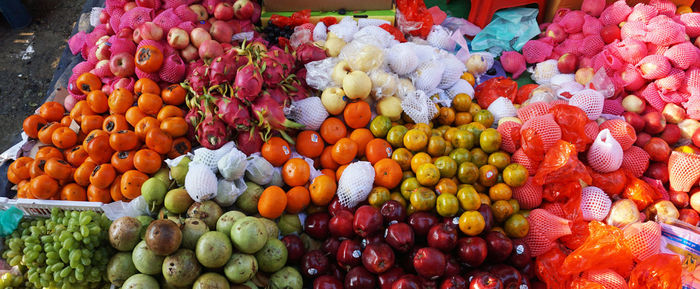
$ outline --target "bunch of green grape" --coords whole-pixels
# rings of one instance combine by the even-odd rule
[[[24,281],[22,276],[20,275],[16,275],[9,272],[7,272],[0,277],[0,289],[13,288],[20,288]]]
[[[110,221],[104,215],[91,211],[65,211],[54,209],[49,219],[24,219],[15,232],[5,240],[5,250],[1,256],[12,266],[19,266],[26,275],[26,288],[95,288],[102,287],[107,281],[105,276],[106,266],[112,253],[111,247],[107,241],[107,237]]]

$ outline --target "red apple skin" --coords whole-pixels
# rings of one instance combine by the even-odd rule
[[[380,209],[381,216],[383,216],[385,225],[386,225],[390,222],[394,221],[399,222],[404,222],[407,217],[406,209],[398,202],[394,200],[389,200],[382,205]]]
[[[524,268],[527,264],[531,262],[532,260],[531,252],[528,245],[524,241],[523,239],[513,239],[512,241],[513,245],[513,249],[509,258],[508,263],[517,268],[520,269]]]
[[[686,118],[686,112],[683,108],[676,104],[671,103],[667,103],[662,112],[664,116],[668,123],[672,123],[676,124],[681,122],[682,121]]]
[[[661,132],[660,138],[661,138],[667,142],[671,146],[675,144],[680,140],[681,136],[681,131],[679,127],[675,124],[667,124],[666,127],[662,133]]]
[[[359,241],[355,240],[347,239],[343,240],[339,246],[336,257],[337,262],[339,266],[347,270],[355,266],[360,265],[362,261],[361,257],[362,253],[362,249]]]
[[[439,288],[440,289],[468,289],[468,284],[466,279],[462,277],[457,275],[453,275],[453,276],[446,277],[442,282]]]
[[[329,231],[332,236],[348,238],[352,238],[354,235],[353,225],[353,221],[354,217],[352,213],[346,210],[340,210],[330,219],[329,226]]]
[[[386,231],[386,236],[384,237],[387,243],[396,250],[400,252],[408,252],[413,246],[415,241],[415,237],[413,229],[408,224],[404,223],[396,223],[389,226]]]
[[[323,212],[315,213],[310,215],[306,218],[304,226],[304,230],[307,234],[316,239],[320,240],[324,240],[328,237],[329,233],[329,228],[330,214]]]
[[[344,288],[349,289],[372,289],[376,288],[376,282],[375,277],[362,266],[358,266],[349,270],[345,278]]]
[[[281,239],[287,249],[288,255],[288,263],[296,263],[301,259],[305,252],[305,248],[302,240],[298,236],[294,235],[287,235]]]
[[[333,276],[328,275],[324,275],[319,277],[314,280],[313,285],[313,289],[342,289],[343,287],[343,283],[339,280]]]
[[[668,165],[666,163],[662,162],[651,162],[644,175],[650,178],[659,180],[663,183],[667,183],[669,179],[668,169]]]
[[[329,260],[321,250],[313,250],[308,252],[302,257],[301,264],[301,272],[305,277],[309,278],[313,278],[324,275],[328,272],[329,266]]]
[[[426,236],[430,229],[430,228],[439,222],[439,219],[433,214],[425,212],[417,212],[409,215],[408,223],[413,227],[415,235],[418,237]]]
[[[503,261],[507,259],[510,255],[513,249],[513,245],[512,241],[500,232],[496,231],[490,231],[484,238],[487,244],[488,252],[487,258],[490,262],[494,263],[498,263]]]
[[[675,191],[671,190],[669,193],[670,199],[673,204],[678,208],[680,209],[688,207],[690,200],[688,193],[684,192]]]
[[[564,74],[568,74],[573,73],[575,72],[578,66],[578,59],[575,54],[566,53],[565,54],[561,56],[558,60],[557,66],[559,71]]]
[[[344,206],[341,204],[337,196],[331,201],[331,202],[328,207],[328,210],[330,214],[334,216],[337,212],[341,210],[345,210],[350,212],[354,214],[355,210]]]
[[[456,245],[458,236],[456,228],[449,224],[443,223],[431,227],[427,236],[427,241],[429,246],[437,249],[447,253],[453,249]]]
[[[413,259],[413,265],[416,271],[419,275],[429,279],[433,279],[438,278],[443,275],[445,271],[446,259],[444,254],[438,250],[434,248],[429,247],[425,247],[418,250],[416,254]]]
[[[700,216],[696,211],[692,209],[685,208],[680,210],[679,220],[680,220],[689,224],[693,226],[697,226],[700,222]]]
[[[405,275],[400,278],[392,285],[391,289],[422,289],[422,286],[418,277],[413,275]]]
[[[518,270],[511,266],[504,264],[495,264],[489,271],[497,277],[502,281],[504,288],[517,288],[517,285],[521,284],[524,278]]]
[[[625,112],[624,111],[623,116],[628,123],[634,128],[637,133],[641,132],[645,127],[645,122],[644,120],[639,114],[631,112]]]
[[[404,271],[399,267],[394,267],[379,275],[377,279],[379,283],[380,289],[390,289],[392,288],[392,284],[396,282],[400,277],[404,275]]]
[[[125,78],[130,76],[134,74],[135,68],[135,64],[134,57],[127,52],[123,52],[111,56],[109,65],[111,73],[118,77]]]
[[[366,246],[362,254],[362,261],[363,265],[366,269],[372,273],[376,274],[380,274],[385,272],[394,266],[395,258],[393,251],[391,247],[385,243],[376,243],[374,244],[370,244]]]
[[[365,237],[377,231],[381,228],[383,222],[383,218],[378,209],[375,208],[369,205],[364,205],[357,209],[354,217],[353,224],[353,228],[355,232],[358,236]]]
[[[233,18],[233,8],[230,3],[222,2],[218,4],[217,5],[214,10],[214,17],[217,19],[227,21],[225,20],[229,20]]]
[[[620,40],[621,36],[621,31],[618,25],[611,24],[604,27],[601,31],[601,37],[602,37],[605,44],[609,44],[613,42],[615,39]]]
[[[473,278],[470,283],[470,289],[504,289],[503,282],[494,275],[490,273],[485,273],[478,275]]]
[[[481,265],[487,257],[488,249],[487,245],[485,240],[480,237],[463,237],[458,240],[457,249],[458,256],[461,262],[471,267],[477,267]]]
[[[485,204],[482,204],[478,210],[484,219],[485,223],[484,232],[489,231],[495,226],[495,221],[493,213],[490,206]]]
[[[645,126],[644,131],[652,135],[660,133],[665,129],[666,125],[666,120],[660,112],[652,111],[645,114],[643,118],[645,122]]]
[[[650,160],[658,162],[663,162],[667,161],[669,156],[671,152],[671,147],[662,139],[657,137],[653,137],[644,145],[643,149],[650,155]]]
[[[155,8],[156,4],[154,0],[136,0],[135,2],[137,6],[149,8]]]
[[[444,276],[450,276],[457,275],[460,273],[461,269],[460,265],[455,257],[449,256],[448,255],[447,259]]]
[[[642,148],[651,140],[652,136],[649,134],[645,132],[639,132],[637,136],[637,140],[635,141],[635,145]]]
[[[700,147],[700,129],[697,129],[693,134],[691,139],[694,146],[695,145],[696,147]]]
[[[321,247],[322,250],[326,253],[332,256],[336,256],[339,246],[341,242],[339,238],[334,237],[330,237],[324,241]]]

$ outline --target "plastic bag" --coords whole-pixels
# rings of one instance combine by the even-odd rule
[[[429,123],[435,115],[437,113],[437,109],[433,102],[429,98],[422,90],[416,90],[406,94],[403,99],[401,106],[404,112],[416,123]]]
[[[560,240],[566,247],[572,250],[578,249],[585,241],[588,238],[589,234],[588,226],[589,222],[584,220],[579,214],[573,221],[571,226],[571,230],[572,234],[565,236],[561,237]]]
[[[348,43],[352,41],[355,33],[358,31],[358,27],[357,23],[353,18],[348,16],[343,18],[338,24],[330,25],[328,28],[329,31],[334,33],[338,37]]]
[[[623,197],[632,200],[636,204],[637,208],[641,211],[645,209],[655,201],[664,198],[661,194],[644,181],[640,179],[635,177],[628,172],[627,173],[627,179],[626,186],[623,192]]]
[[[518,88],[515,99],[513,101],[514,104],[522,104],[530,98],[530,95],[533,90],[539,87],[537,84],[526,84]]]
[[[368,72],[379,67],[384,62],[384,53],[380,47],[360,41],[352,41],[345,45],[338,56],[341,60],[345,60],[353,70],[359,70],[364,72]]]
[[[255,153],[248,157],[247,161],[248,165],[246,169],[245,177],[249,180],[259,185],[265,185],[269,183],[272,179],[273,173],[273,166],[265,159],[259,153]]]
[[[247,188],[247,185],[242,177],[231,182],[225,179],[219,180],[217,186],[217,193],[214,199],[219,205],[223,207],[227,207],[233,205],[237,199]]]
[[[518,86],[516,82],[508,78],[496,77],[497,78],[492,78],[478,85],[475,90],[475,97],[480,107],[486,108],[499,97],[503,97],[508,98],[512,103],[515,99],[518,90]]]
[[[140,196],[128,202],[118,201],[107,204],[102,205],[101,209],[104,211],[106,217],[113,221],[119,218],[126,216],[135,217],[143,215],[149,215],[148,205],[142,196]]]
[[[539,25],[536,18],[539,11],[534,8],[510,8],[495,12],[490,23],[480,32],[474,38],[472,42],[472,49],[475,51],[483,51],[487,50],[497,55],[504,51],[509,51],[511,50],[520,51],[527,41],[531,39],[540,33]]]
[[[681,275],[683,270],[679,256],[671,254],[657,254],[650,257],[636,266],[632,271],[630,276],[629,285],[629,289],[644,289],[648,288],[663,289],[673,289],[682,288]]]
[[[523,151],[532,162],[538,163],[543,160],[545,155],[544,144],[541,138],[534,129],[528,128],[520,131],[521,141],[521,147]]]
[[[589,222],[589,229],[590,235],[581,246],[566,257],[559,270],[561,274],[572,276],[577,276],[582,272],[588,271],[592,269],[612,269],[623,276],[627,276],[634,263],[634,258],[630,249],[625,245],[623,232],[618,228],[596,221]]]
[[[341,60],[335,57],[330,57],[322,60],[310,62],[305,65],[307,71],[306,76],[306,82],[309,86],[318,90],[322,91],[329,87],[335,85],[331,77],[331,71],[339,61]]]
[[[378,100],[386,96],[393,96],[397,94],[398,90],[398,85],[399,81],[397,76],[393,73],[389,73],[379,69],[369,71],[368,75],[372,83],[372,88],[371,92],[375,100]]]
[[[576,150],[574,145],[565,141],[561,140],[556,142],[554,146],[547,152],[534,178],[535,185],[541,185],[559,183],[578,183],[582,181],[588,185],[593,182],[585,167],[578,159]]]
[[[569,288],[574,289],[605,289],[607,288],[597,282],[590,281],[584,278],[578,278],[571,283]]]
[[[240,178],[244,175],[247,164],[246,155],[237,149],[233,148],[217,162],[217,166],[219,171],[224,178],[229,181],[232,181]]]
[[[410,35],[426,38],[430,32],[433,24],[433,20],[432,15],[428,12],[425,4],[423,0],[396,0],[397,14],[397,25],[402,32],[412,34]]]
[[[615,86],[612,81],[608,76],[604,68],[600,68],[594,75],[591,81],[586,87],[591,89],[596,90],[602,94],[606,98],[612,98],[615,94]]]
[[[393,36],[387,31],[377,26],[370,25],[362,28],[353,36],[354,41],[360,42],[373,45],[382,48],[387,48],[393,45],[398,43]]]
[[[578,152],[582,152],[586,150],[586,146],[593,141],[585,134],[585,126],[589,121],[585,112],[577,107],[564,104],[559,104],[552,107],[549,112],[553,115],[555,122],[561,127],[562,139],[573,144]]]
[[[23,212],[14,206],[10,206],[7,210],[0,211],[0,237],[4,237],[10,235],[17,227],[23,216]]]
[[[282,175],[282,167],[275,167],[273,170],[272,176],[270,181],[267,186],[277,186],[282,187],[285,185],[284,182]]]
[[[700,255],[700,229],[697,227],[676,220],[674,220],[669,223],[660,223],[662,233],[661,242],[661,253],[675,254],[680,257],[683,265],[682,278],[684,288],[690,288],[695,289],[700,288],[700,267],[694,266],[692,256]]]
[[[474,36],[481,32],[481,28],[463,18],[455,17],[448,17],[440,24],[443,26],[453,31],[459,30],[462,34],[470,36]]]
[[[394,38],[396,40],[402,43],[407,41],[403,34],[399,29],[390,24],[382,24],[378,26],[391,34]]]
[[[559,246],[555,246],[554,248],[536,258],[535,263],[535,272],[539,280],[540,280],[546,284],[548,289],[567,289],[566,284],[567,278],[559,273],[558,269],[560,268],[567,256],[567,253]]]
[[[592,179],[592,185],[597,187],[601,189],[611,197],[611,198],[620,194],[624,190],[626,183],[626,175],[622,169],[607,173],[599,173],[595,171],[589,167],[588,172]]]

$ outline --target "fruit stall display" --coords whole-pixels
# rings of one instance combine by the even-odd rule
[[[102,203],[101,212],[53,209],[49,218],[24,218],[4,241],[2,258],[14,269],[0,278],[0,288],[267,288],[609,288],[675,288],[692,283],[692,270],[681,264],[681,254],[664,249],[669,230],[683,229],[693,241],[700,211],[700,103],[700,14],[663,0],[629,6],[623,1],[584,0],[580,10],[560,9],[551,23],[540,24],[543,32],[518,51],[468,53],[454,21],[428,11],[421,1],[396,1],[403,16],[395,26],[382,20],[327,17],[310,24],[308,10],[272,18],[265,28],[258,25],[262,6],[252,0],[206,1],[115,0],[107,1],[92,32],[77,33],[69,41],[70,50],[85,60],[74,67],[64,102],[48,101],[23,122],[23,133],[39,142],[33,153],[13,160],[6,175],[20,199]],[[512,77],[494,77],[495,61]],[[527,77],[534,82],[519,85],[514,79]]]

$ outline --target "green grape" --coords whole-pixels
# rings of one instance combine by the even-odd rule
[[[78,232],[73,232],[73,236],[76,241],[81,241],[83,238],[83,236]]]
[[[84,239],[85,238],[88,237],[90,232],[87,226],[81,225],[80,229],[80,233]]]

